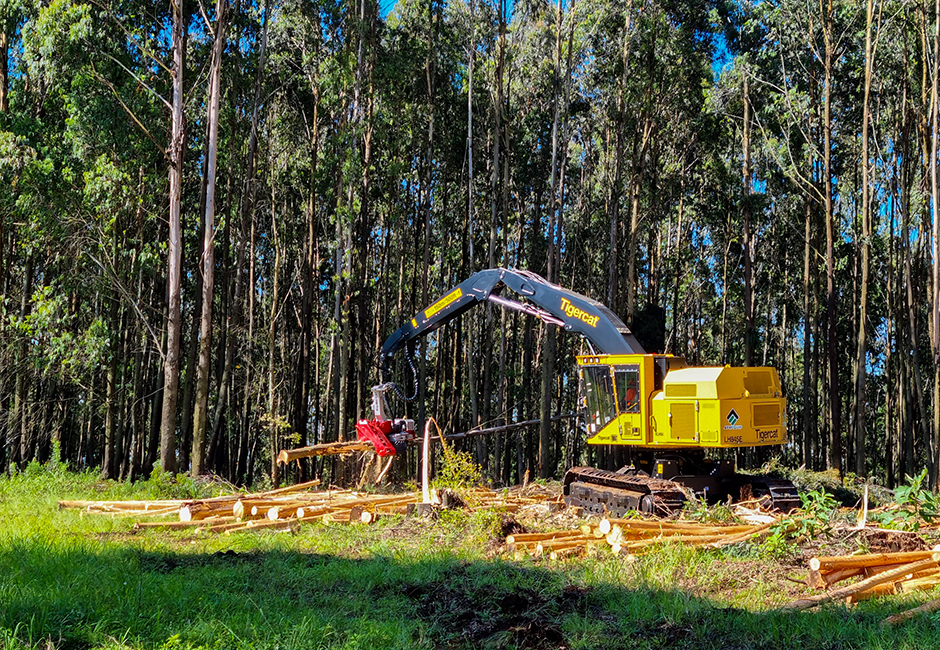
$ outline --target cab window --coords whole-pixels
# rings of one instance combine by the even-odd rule
[[[640,393],[639,370],[638,366],[628,366],[615,368],[614,376],[615,386],[618,404],[618,409],[621,414],[626,413],[640,413]]]

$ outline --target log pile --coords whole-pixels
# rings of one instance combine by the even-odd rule
[[[825,593],[800,599],[784,607],[788,611],[806,609],[824,602],[841,600],[847,604],[853,604],[869,598],[931,589],[940,584],[940,545],[931,550],[919,551],[810,558],[806,584],[811,588],[825,590]],[[838,583],[855,578],[859,580],[842,587],[832,588]]]
[[[691,546],[715,548],[746,541],[767,531],[771,524],[718,526],[694,522],[664,521],[637,519],[612,519],[604,518],[596,525],[585,524],[578,529],[541,533],[532,533],[506,536],[507,549],[518,558],[528,555],[553,559],[579,554],[592,547],[608,545],[613,553],[630,556],[646,552],[656,545],[666,542],[676,542]]]
[[[326,521],[347,523],[351,521],[369,523],[375,522],[384,514],[404,514],[409,505],[421,500],[417,493],[392,494],[367,494],[346,490],[311,491],[320,481],[313,481],[275,490],[250,494],[233,494],[198,500],[111,501],[59,501],[59,508],[77,508],[88,513],[115,516],[145,517],[175,515],[178,521],[137,521],[134,529],[159,528],[167,529],[190,528],[210,532],[228,533],[240,530],[289,529],[301,522]]]
[[[191,529],[209,532],[226,533],[243,530],[290,529],[303,522],[324,521],[338,523],[373,523],[388,514],[405,514],[422,500],[419,493],[389,494],[369,494],[347,490],[312,491],[320,482],[313,481],[270,491],[248,494],[231,494],[206,499],[131,501],[59,501],[60,508],[77,508],[87,513],[121,517],[148,518],[135,523],[135,529],[159,528],[166,529]],[[499,492],[483,487],[461,491],[460,495],[443,493],[443,507],[465,507],[471,510],[492,509],[509,513],[532,510],[536,512],[555,512],[564,508],[563,499],[557,492],[542,486],[525,486]]]
[[[495,509],[511,513],[529,510],[547,512],[556,512],[566,507],[562,495],[543,486],[518,486],[499,492],[483,487],[474,488],[461,492],[468,508],[472,510]]]

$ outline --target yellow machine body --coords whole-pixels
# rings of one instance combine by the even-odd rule
[[[733,448],[783,444],[787,442],[786,401],[782,395],[778,373],[772,367],[688,367],[684,359],[670,355],[631,354],[627,355],[595,355],[578,357],[582,402],[588,413],[589,444],[607,444],[651,448]]]

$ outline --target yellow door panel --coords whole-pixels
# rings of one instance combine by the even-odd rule
[[[677,402],[671,404],[670,408],[671,418],[671,432],[673,440],[695,441],[697,432],[696,419],[696,408],[694,402]]]

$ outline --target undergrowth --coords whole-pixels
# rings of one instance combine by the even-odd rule
[[[774,613],[774,608],[806,591],[784,577],[795,572],[796,539],[781,538],[704,552],[669,543],[631,561],[601,549],[583,558],[554,563],[533,557],[519,562],[492,557],[507,521],[505,512],[454,510],[435,520],[390,515],[371,526],[309,525],[295,533],[242,533],[229,536],[198,535],[188,531],[133,531],[131,519],[93,516],[56,508],[58,498],[146,498],[216,494],[226,486],[158,473],[134,485],[101,481],[95,473],[72,474],[64,468],[31,466],[0,479],[0,645],[0,650],[132,649],[217,649],[286,650],[314,648],[623,648],[718,649],[929,648],[940,644],[940,623],[926,616],[898,629],[882,630],[877,623],[885,616],[934,596],[928,593],[864,602],[851,611],[839,606],[794,615]]]

